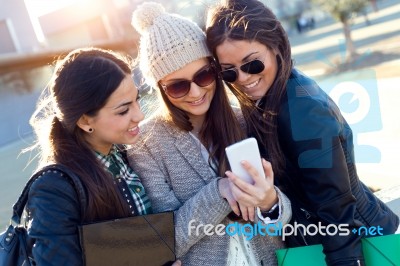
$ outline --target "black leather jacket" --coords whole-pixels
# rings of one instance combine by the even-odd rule
[[[275,177],[278,184],[291,200],[293,207],[293,216],[292,223],[296,222],[310,223],[326,225],[331,224],[348,224],[349,230],[363,226],[379,226],[383,228],[383,234],[389,234],[395,232],[399,224],[399,218],[383,203],[373,195],[370,191],[359,179],[356,171],[353,147],[352,131],[335,104],[325,92],[321,90],[315,82],[294,69],[287,84],[287,95],[281,104],[281,108],[278,115],[278,132],[280,144],[284,153],[286,164],[285,175]],[[345,236],[331,235],[310,237],[304,236],[293,237],[288,239],[288,245],[293,246],[322,243],[328,265],[359,265],[363,265],[363,259],[360,238],[365,236],[351,233]]]
[[[28,233],[29,238],[34,241],[34,246],[32,252],[36,265],[47,266],[54,265],[74,265],[78,266],[84,264],[79,240],[78,225],[82,224],[81,207],[77,191],[69,179],[65,175],[58,171],[49,171],[40,177],[33,183],[29,193],[27,208],[29,216]]]
[[[33,183],[29,191],[26,207],[28,214],[28,237],[30,244],[32,255],[35,265],[46,266],[73,265],[75,266],[84,265],[84,259],[79,236],[78,226],[86,223],[83,218],[87,205],[87,194],[84,186],[77,175],[67,168],[57,164],[57,169],[44,171]],[[130,191],[126,182],[117,182],[119,192]],[[126,194],[127,202],[134,202],[133,198],[130,193]]]

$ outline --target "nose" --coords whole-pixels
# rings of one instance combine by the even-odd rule
[[[131,120],[136,123],[137,123],[141,122],[144,118],[145,117],[144,114],[141,109],[139,104],[138,103],[132,113]]]
[[[200,96],[201,94],[201,92],[202,88],[195,83],[193,82],[191,82],[190,87],[189,93],[187,94],[191,97],[195,97],[193,98]]]
[[[237,70],[237,81],[242,82],[246,81],[248,78],[250,74],[243,71],[239,68]]]

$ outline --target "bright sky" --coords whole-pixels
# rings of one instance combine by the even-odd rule
[[[30,16],[34,30],[39,41],[40,42],[44,42],[45,40],[43,33],[38,20],[38,17],[56,10],[63,7],[67,6],[79,0],[24,0]]]
[[[35,16],[38,17],[47,13],[49,13],[62,7],[64,7],[77,1],[79,0],[25,0],[25,3],[29,12],[30,12],[31,16]]]
[[[39,42],[45,42],[45,38],[41,29],[38,18],[44,15],[73,4],[77,2],[82,3],[88,3],[93,2],[92,4],[96,2],[96,0],[24,0],[26,6]],[[190,17],[194,14],[191,6],[196,5],[205,5],[206,2],[211,2],[215,0],[173,0],[171,1],[175,2],[182,12],[184,16]],[[105,0],[108,1],[112,1],[114,5],[118,8],[122,8],[128,5],[133,0]],[[160,2],[170,2],[171,0],[154,0]],[[134,0],[135,2],[140,3],[145,0]],[[186,11],[185,8],[190,8]]]
[[[31,16],[34,16],[38,17],[45,14],[49,13],[58,9],[72,4],[79,1],[79,0],[28,0],[24,0],[28,9],[28,10],[31,14]],[[109,0],[114,2],[114,3],[117,7],[121,7],[126,6],[129,2],[129,0]],[[81,2],[86,0],[80,0],[81,1]]]

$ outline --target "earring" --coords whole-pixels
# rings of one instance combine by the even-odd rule
[[[95,130],[93,128],[89,128],[88,131],[90,133],[91,133]]]

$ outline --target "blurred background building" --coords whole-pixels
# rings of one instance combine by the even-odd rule
[[[31,134],[31,129],[28,122],[29,118],[33,111],[40,92],[45,86],[50,76],[52,69],[50,65],[59,55],[64,54],[76,47],[87,46],[96,46],[124,51],[131,54],[135,54],[136,48],[136,35],[130,24],[130,19],[134,4],[130,1],[92,0],[73,1],[37,0],[17,0],[11,1],[1,0],[0,19],[0,123],[1,127],[0,136],[0,147]]]
[[[0,146],[14,141],[31,133],[28,119],[34,108],[40,91],[46,84],[51,72],[50,63],[60,55],[66,53],[74,48],[84,46],[95,46],[123,51],[133,56],[136,55],[138,35],[130,24],[132,11],[143,0],[15,0],[11,1],[0,0],[0,56],[0,104],[2,112],[0,112]],[[269,5],[283,22],[288,31],[292,30],[298,17],[306,14],[304,10],[312,10],[308,0],[295,0],[289,1],[277,0],[263,1]],[[208,0],[183,1],[177,0],[171,1],[161,1],[168,11],[172,11],[195,20],[200,26],[204,28],[205,14],[205,9],[216,1]]]

